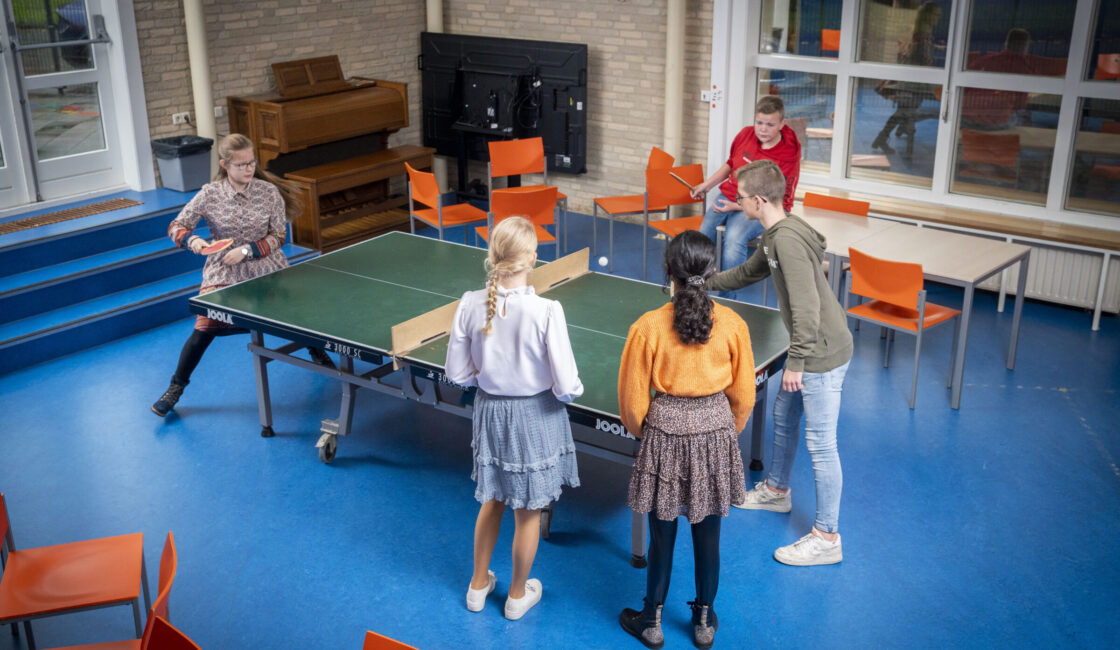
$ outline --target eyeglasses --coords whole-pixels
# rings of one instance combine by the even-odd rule
[[[229,165],[239,170],[243,170],[251,167],[255,167],[257,164],[257,160],[246,161],[248,162],[236,163],[229,163]]]
[[[743,200],[752,197],[743,195],[736,193],[736,203],[742,203]],[[763,203],[768,203],[768,200],[760,195],[753,195],[758,197]]]

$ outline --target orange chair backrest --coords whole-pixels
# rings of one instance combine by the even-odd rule
[[[916,311],[918,307],[918,296],[924,285],[923,272],[920,264],[897,262],[873,257],[853,248],[849,248],[850,269],[852,280],[851,291],[856,294]]]
[[[839,30],[827,29],[821,29],[821,49],[824,51],[838,51],[840,48],[840,39],[841,31]]]
[[[647,169],[665,169],[673,166],[675,159],[672,155],[655,146],[656,147],[652,147],[647,165]]]
[[[159,567],[159,579],[157,595],[150,611],[141,642],[141,650],[158,650],[163,647],[159,645],[153,645],[151,640],[157,618],[168,619],[169,595],[177,570],[177,554],[172,533],[169,532],[166,539]]]
[[[646,171],[646,191],[649,196],[649,206],[664,206],[679,205],[698,202],[690,196],[690,189],[672,176],[674,174],[684,180],[691,186],[695,186],[703,182],[703,169],[701,163],[663,169],[650,169]]]
[[[372,631],[367,631],[363,647],[363,650],[417,650],[415,647],[376,633]]]
[[[438,183],[434,174],[413,169],[410,164],[406,162],[405,164],[408,175],[413,200],[422,204],[430,208],[436,208],[440,194]]]
[[[1096,79],[1113,79],[1120,78],[1120,53],[1112,53],[1108,54],[1098,54],[1097,67],[1094,75]]]
[[[867,217],[869,210],[869,202],[829,196],[808,192],[804,195],[803,205],[806,207],[811,207],[838,212],[842,212]]]
[[[553,224],[558,192],[557,187],[547,186],[539,189],[529,190],[522,192],[509,192],[501,191],[493,193],[491,197],[490,211],[494,214],[494,225],[509,216],[523,216],[533,223],[539,225]]]
[[[154,617],[149,647],[155,650],[202,650],[190,638],[173,626],[162,617]]]
[[[15,550],[10,528],[10,522],[6,507],[6,502],[3,493],[0,493],[0,548],[2,548],[7,541],[9,552]]]
[[[495,178],[505,176],[538,173],[543,173],[545,169],[545,161],[542,137],[502,141],[498,140],[488,142],[490,156],[491,176]]]
[[[1001,133],[993,133],[962,128],[961,133],[962,152],[961,157],[963,161],[977,163],[985,163],[1006,166],[1015,166],[1020,148],[1020,137],[1018,133],[1005,134]]]

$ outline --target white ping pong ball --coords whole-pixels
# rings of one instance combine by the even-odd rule
[[[608,264],[608,258],[604,256],[601,256],[598,260],[598,264],[602,267],[606,267]]]

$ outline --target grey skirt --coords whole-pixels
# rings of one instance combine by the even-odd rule
[[[697,523],[710,515],[728,516],[731,503],[741,503],[746,495],[744,470],[733,418],[727,398],[723,393],[693,398],[658,393],[652,401],[643,424],[643,436],[630,478],[627,504],[638,513],[654,512],[658,519],[669,521],[685,514],[690,523]]]
[[[579,483],[574,443],[565,406],[549,391],[526,397],[495,396],[478,389],[474,402],[472,447],[473,453],[472,479],[476,481],[475,498],[481,503],[498,500],[515,509],[539,509],[558,499],[563,485],[578,487]]]

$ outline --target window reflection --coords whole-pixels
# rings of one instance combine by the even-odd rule
[[[1045,76],[1064,76],[1069,52],[1076,0],[1057,0],[1046,3],[1009,3],[1004,0],[973,0],[965,64],[965,69],[970,70]]]
[[[862,8],[861,29],[859,39],[859,60],[870,62],[895,63],[906,65],[929,67],[944,67],[951,3],[925,2],[896,2],[892,0],[865,0]]]
[[[25,45],[71,41],[89,39],[88,16],[85,0],[66,2],[47,2],[31,0],[16,0],[13,4],[16,18],[15,27],[19,42]],[[28,50],[20,53],[25,76],[29,76],[88,69],[93,67],[92,49],[89,44]]]
[[[99,93],[97,83],[86,83],[34,90],[27,92],[31,108],[31,117],[38,157],[40,161],[76,154],[100,150],[105,148],[104,132],[101,118]]]
[[[802,170],[820,173],[828,173],[831,150],[836,88],[836,79],[834,75],[816,74],[774,69],[759,69],[758,97],[769,94],[781,97],[785,103],[786,116],[785,121],[797,135],[800,141],[802,153]]]
[[[762,10],[760,51],[767,53],[784,53],[835,59],[838,55],[842,0],[822,0],[810,3],[790,2],[786,0],[764,0]]]
[[[932,182],[935,149],[939,123],[941,87],[936,85],[864,78],[857,80],[857,92],[854,105],[848,176],[854,178],[866,178],[888,182],[930,187]]]
[[[1067,207],[1075,209],[1120,216],[1120,100],[1084,99],[1079,122],[1079,130],[1075,141],[1073,166],[1067,199]]]
[[[1091,53],[1087,78],[1095,80],[1120,80],[1120,0],[1100,0],[1097,11],[1093,47]]]

